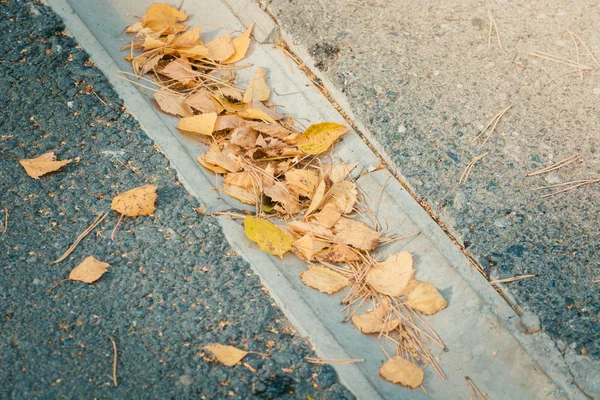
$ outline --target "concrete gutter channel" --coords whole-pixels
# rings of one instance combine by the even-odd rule
[[[401,235],[420,234],[404,242],[402,248],[415,254],[418,279],[433,282],[449,302],[449,308],[426,320],[445,342],[448,351],[433,350],[448,380],[440,380],[431,368],[426,369],[427,394],[417,390],[411,392],[378,378],[378,368],[385,359],[377,339],[360,334],[351,324],[341,322],[339,296],[326,296],[304,286],[297,277],[306,264],[292,256],[280,260],[263,253],[247,240],[240,223],[223,216],[218,218],[226,236],[235,250],[248,260],[286,316],[302,334],[310,339],[321,357],[327,359],[365,358],[367,362],[334,366],[341,380],[359,399],[392,398],[468,398],[471,394],[464,377],[469,376],[480,389],[492,398],[532,399],[537,398],[586,398],[554,343],[544,331],[527,335],[530,315],[523,319],[470,263],[464,254],[387,168],[360,175],[371,166],[379,166],[381,157],[389,159],[357,118],[353,120],[380,154],[376,155],[356,132],[351,132],[336,147],[334,156],[345,162],[361,162],[355,176],[361,189],[373,199],[381,197],[376,210],[378,220],[390,227],[390,233]],[[239,204],[214,190],[214,177],[196,163],[195,158],[204,151],[195,143],[186,139],[175,130],[176,119],[158,111],[134,85],[116,76],[120,70],[129,71],[130,67],[119,48],[128,40],[122,29],[144,13],[151,1],[87,0],[45,0],[63,19],[70,35],[74,36],[90,55],[95,64],[104,72],[130,111],[171,161],[188,191],[198,197],[208,213],[240,208]],[[313,122],[325,121],[346,122],[327,98],[313,86],[307,76],[271,44],[278,34],[287,39],[272,19],[250,0],[186,0],[184,9],[191,14],[190,24],[204,26],[203,37],[215,37],[218,33],[216,25],[241,30],[254,21],[256,41],[245,62],[267,68],[271,88],[276,89],[271,99],[294,117],[308,118]],[[348,115],[353,118],[347,101],[314,67],[306,50],[287,41],[294,51],[319,77]],[[241,85],[247,83],[255,68],[239,71]]]

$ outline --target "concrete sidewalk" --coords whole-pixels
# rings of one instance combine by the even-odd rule
[[[404,248],[418,255],[417,278],[434,282],[449,300],[450,308],[427,320],[447,344],[448,352],[439,353],[440,363],[449,380],[438,380],[430,369],[425,370],[428,395],[415,391],[410,393],[411,398],[463,398],[471,394],[463,376],[470,376],[482,390],[497,398],[583,398],[565,362],[545,333],[526,334],[523,326],[531,326],[531,318],[522,319],[470,264],[463,254],[401,185],[385,169],[358,179],[360,187],[375,198],[383,190],[382,202],[377,217],[395,227],[394,233],[402,234],[421,233],[415,240],[406,243]],[[362,398],[397,398],[406,396],[407,391],[376,377],[379,365],[384,359],[377,340],[360,334],[351,326],[343,323],[337,312],[339,297],[321,295],[302,285],[297,276],[306,266],[291,256],[280,262],[261,252],[248,242],[239,223],[220,216],[221,226],[234,248],[247,259],[260,276],[285,314],[301,333],[309,337],[322,358],[367,358],[365,363],[335,366],[341,379],[353,393]],[[76,37],[111,81],[129,109],[139,120],[178,170],[180,178],[190,192],[198,196],[208,212],[239,207],[237,203],[206,188],[214,184],[213,177],[193,161],[203,150],[176,133],[175,119],[155,111],[150,101],[129,84],[114,77],[119,69],[128,70],[129,66],[119,51],[123,28],[144,12],[150,2],[123,3],[116,1],[52,1],[48,1],[66,21],[69,32]],[[333,106],[285,56],[268,42],[276,34],[277,26],[252,2],[230,2],[231,9],[218,0],[207,1],[189,0],[184,7],[193,14],[190,23],[206,26],[210,38],[219,33],[210,26],[218,25],[240,30],[251,22],[257,23],[257,35],[267,44],[254,44],[246,61],[267,68],[271,86],[279,93],[296,93],[289,96],[274,96],[274,102],[284,107],[294,117],[308,117],[314,122],[326,120],[345,122]],[[359,135],[351,133],[336,148],[336,157],[347,162],[362,162],[357,174],[379,164],[379,157],[367,147]],[[240,84],[247,82],[252,73],[252,69],[240,73]]]

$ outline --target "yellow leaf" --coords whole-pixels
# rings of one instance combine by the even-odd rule
[[[254,24],[252,23],[248,29],[241,35],[233,39],[232,41],[235,51],[233,55],[226,60],[221,63],[225,64],[229,64],[234,63],[244,58],[249,47],[251,40],[250,39]]]
[[[414,310],[416,310],[428,315],[434,314],[443,309],[447,306],[447,303],[443,297],[431,282],[421,282],[408,294],[406,304]]]
[[[208,57],[208,48],[205,46],[200,44],[189,48],[179,48],[178,51],[181,57],[185,57],[191,59],[202,59]]]
[[[160,91],[156,92],[153,96],[162,111],[171,114],[183,117],[187,117],[193,115],[193,111],[188,104],[187,106],[185,97],[179,94],[170,92],[166,90],[161,89]]]
[[[24,159],[18,160],[23,167],[28,175],[36,180],[40,177],[51,172],[57,171],[59,169],[68,164],[72,161],[71,159],[56,161],[56,157],[54,152],[48,152],[38,157],[30,159]]]
[[[96,281],[102,277],[102,276],[110,266],[108,263],[101,262],[94,257],[93,256],[89,256],[81,263],[71,271],[68,278],[69,280],[78,281],[84,282],[90,284]]]
[[[381,233],[373,230],[365,224],[361,222],[342,217],[334,226],[334,231],[335,235],[334,239],[335,243],[339,243],[346,244],[361,250],[372,250],[378,247]]]
[[[373,310],[359,315],[352,315],[352,323],[363,333],[367,334],[374,333],[387,333],[397,328],[402,320],[398,319],[390,319],[390,311],[388,301],[384,298],[383,302]]]
[[[201,27],[197,27],[183,33],[175,38],[172,43],[172,46],[177,47],[192,47],[196,45],[200,42],[200,35]]]
[[[359,163],[329,163],[322,166],[323,174],[327,177],[334,183],[336,183],[344,181],[351,171],[359,165]]]
[[[204,346],[203,348],[211,352],[220,362],[226,366],[233,366],[240,362],[248,353],[248,352],[236,348],[232,346],[217,344],[216,343]]]
[[[285,172],[285,182],[287,187],[302,196],[312,198],[313,195],[319,183],[319,179],[318,174],[311,170],[295,169]]]
[[[184,131],[208,136],[212,135],[217,118],[217,113],[208,113],[190,117],[182,118],[179,121],[177,128]]]
[[[416,388],[422,385],[424,374],[423,370],[413,363],[399,356],[395,356],[382,365],[380,369],[380,375],[385,379],[390,382],[402,385],[411,388]]]
[[[157,37],[156,37],[152,35],[147,35],[144,40],[143,46],[144,50],[151,50],[161,48],[165,46],[166,42]]]
[[[143,26],[151,29],[156,32],[175,33],[185,30],[186,26],[178,23],[186,20],[188,16],[186,13],[166,4],[152,4],[149,8],[147,12],[141,20]]]
[[[298,255],[303,259],[307,261],[312,261],[315,254],[326,248],[332,244],[326,241],[316,238],[310,234],[306,234],[299,239],[294,241],[293,245],[296,249]]]
[[[249,104],[255,101],[267,101],[270,96],[270,89],[267,84],[267,78],[265,68],[259,67],[256,72],[252,80],[246,90],[243,97],[243,102]]]
[[[232,56],[235,52],[235,48],[229,35],[225,35],[215,39],[206,45],[208,49],[208,53],[207,58],[208,58],[214,61],[221,62],[226,60]]]
[[[132,189],[115,197],[112,201],[111,205],[111,209],[127,216],[133,217],[140,216],[147,216],[152,214],[155,210],[155,202],[157,198],[156,190],[158,186],[154,185],[145,185],[140,187]]]
[[[366,277],[366,282],[380,293],[394,297],[400,296],[414,275],[413,258],[409,252],[402,251],[398,253],[389,255],[385,261],[377,264],[370,269]]]
[[[291,250],[292,244],[292,238],[281,230],[274,224],[264,219],[248,216],[244,221],[245,232],[248,238],[258,244],[259,248],[268,253],[280,257],[288,251]]]
[[[253,187],[254,185],[252,178],[249,172],[245,171],[240,172],[229,173],[224,176],[224,183],[229,185],[236,186],[248,189]]]
[[[248,119],[256,119],[265,121],[273,124],[276,123],[276,120],[272,118],[265,111],[252,107],[248,107],[244,109],[237,112],[237,115],[243,118]]]
[[[229,196],[245,204],[254,205],[259,202],[259,194],[254,187],[248,188],[244,188],[234,185],[224,184],[222,192]]]
[[[214,131],[219,131],[229,129],[234,129],[239,127],[245,124],[245,120],[240,117],[236,115],[220,115],[217,119],[214,129]]]
[[[327,294],[332,294],[346,287],[349,283],[348,279],[342,275],[327,268],[311,265],[309,265],[307,270],[301,273],[300,276],[302,281],[305,285]]]
[[[325,193],[326,189],[326,183],[322,178],[319,184],[316,189],[310,204],[305,214],[305,218],[311,214],[319,208],[324,198]]]
[[[343,125],[331,122],[325,122],[323,123],[313,124],[306,129],[302,135],[298,138],[297,145],[298,148],[306,153],[316,155],[320,154],[326,151],[335,141],[348,132],[348,128]]]
[[[136,33],[143,29],[144,27],[141,21],[138,21],[133,24],[127,27],[125,31],[127,33]]]
[[[413,278],[408,283],[400,295],[401,296],[406,296],[412,292],[420,283],[421,282]]]
[[[219,166],[210,163],[206,161],[206,154],[201,155],[197,157],[197,162],[205,168],[210,170],[219,174],[224,174],[228,172],[227,170]]]

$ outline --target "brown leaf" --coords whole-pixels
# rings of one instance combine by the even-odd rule
[[[361,222],[342,217],[334,226],[334,234],[335,232],[334,242],[339,243],[346,244],[362,250],[372,250],[378,247],[381,233],[373,230],[365,224]]]
[[[155,210],[155,202],[157,198],[156,190],[158,186],[154,185],[145,185],[125,192],[117,196],[112,201],[110,208],[124,215],[132,217],[141,216],[147,216],[152,214]]]
[[[299,256],[306,261],[310,261],[314,258],[315,254],[326,248],[332,244],[328,242],[316,238],[310,234],[306,234],[299,239],[295,240],[293,244],[297,251]]]
[[[395,356],[383,364],[380,369],[380,375],[385,379],[390,382],[402,385],[411,388],[418,388],[422,384],[424,376],[423,370],[413,363],[399,356]]]
[[[265,121],[271,123],[276,123],[276,120],[269,116],[265,111],[255,108],[251,107],[247,107],[237,112],[237,115],[245,119],[256,120],[260,120]]]
[[[267,123],[255,121],[247,121],[248,124],[255,130],[266,135],[279,138],[284,139],[288,138],[292,133],[291,131],[278,124]]]
[[[201,28],[200,26],[189,30],[179,35],[172,41],[171,46],[178,48],[189,48],[201,43],[200,36]]]
[[[332,163],[328,164],[323,164],[323,174],[327,177],[334,183],[336,183],[344,181],[351,171],[359,165],[359,163]]]
[[[270,96],[270,89],[267,84],[267,78],[265,68],[259,67],[256,72],[253,78],[247,88],[244,94],[243,98],[243,102],[249,104],[255,101],[267,101]]]
[[[218,117],[214,129],[215,132],[228,129],[234,129],[239,127],[246,123],[246,121],[240,117],[236,115],[223,115]]]
[[[409,280],[408,284],[407,285],[404,289],[400,295],[401,296],[406,296],[412,292],[420,283],[421,282],[417,280],[413,278],[414,279]]]
[[[335,244],[329,248],[325,251],[319,253],[318,256],[319,257],[335,263],[349,263],[361,260],[360,256],[349,246],[341,244]]]
[[[241,102],[243,98],[243,93],[239,90],[234,88],[223,86],[218,88],[218,89],[222,95],[228,98],[232,99],[236,101]]]
[[[413,309],[425,314],[430,315],[434,314],[443,309],[447,306],[447,303],[443,297],[431,282],[421,282],[417,287],[408,294],[406,304]]]
[[[314,214],[312,217],[318,224],[327,228],[330,228],[334,226],[340,218],[342,214],[341,213],[336,205],[332,203],[326,203],[323,207],[320,212]]]
[[[185,103],[189,106],[203,113],[214,113],[219,114],[223,111],[223,107],[218,103],[210,93],[206,91],[200,91],[189,96],[185,99]]]
[[[398,253],[389,255],[385,261],[377,264],[370,269],[366,277],[366,282],[380,293],[394,297],[400,296],[414,275],[413,258],[409,252],[402,251]]]
[[[219,151],[217,146],[211,146],[211,148],[205,155],[205,161],[211,164],[219,166],[230,172],[235,172],[239,171],[242,167],[236,156],[228,153],[224,151]]]
[[[194,60],[198,60],[202,59],[207,58],[209,52],[207,47],[203,45],[199,44],[192,47],[186,48],[179,48],[178,51],[180,56],[183,57]]]
[[[241,187],[247,189],[252,188],[254,185],[250,174],[246,171],[237,172],[231,173],[226,174],[224,178],[224,184]],[[256,199],[256,195],[254,198]]]
[[[139,71],[140,75],[144,75],[155,68],[160,60],[162,59],[164,55],[163,54],[159,54],[147,59]]]
[[[351,181],[341,181],[343,182],[334,183],[330,190],[325,194],[326,204],[334,204],[340,213],[348,214],[352,212],[357,199],[358,193],[356,184]]]
[[[166,4],[152,4],[141,20],[143,26],[151,29],[156,32],[175,33],[185,30],[187,26],[177,23],[186,20],[188,16],[186,13]]]
[[[305,217],[308,216],[318,209],[323,201],[325,193],[327,186],[324,180],[321,179],[316,189],[310,204],[305,214]]]
[[[102,276],[110,266],[108,263],[101,262],[94,257],[90,256],[86,258],[85,257],[84,261],[74,268],[70,273],[68,278],[69,280],[78,281],[84,282],[90,284],[96,281],[102,277]]]
[[[30,159],[24,159],[18,160],[23,167],[28,175],[36,180],[40,177],[51,172],[57,171],[59,169],[68,164],[73,160],[69,159],[57,161],[54,152],[48,152],[38,157]]]
[[[302,235],[309,233],[313,234],[313,235],[323,239],[333,239],[333,234],[330,229],[321,226],[313,223],[309,223],[301,221],[291,221],[288,225],[291,231]]]
[[[329,294],[333,294],[347,286],[349,283],[348,279],[342,275],[327,268],[311,265],[309,265],[307,270],[301,273],[300,276],[303,283],[307,286],[314,288],[323,293]]]
[[[217,113],[207,113],[205,114],[197,115],[190,117],[181,118],[178,123],[177,128],[184,131],[208,136],[212,135],[217,118]]]
[[[214,61],[220,62],[224,61],[233,56],[235,52],[235,48],[229,35],[225,35],[215,39],[206,45],[208,49],[208,53],[207,58],[208,58]]]
[[[309,126],[299,138],[296,144],[300,149],[306,153],[316,155],[323,153],[338,139],[343,135],[348,132],[348,128],[343,125],[331,122],[324,122]]]
[[[219,174],[224,174],[228,172],[229,171],[221,167],[210,163],[206,161],[206,153],[201,155],[197,157],[197,162],[205,168]]]
[[[260,193],[255,189],[253,187],[249,188],[244,188],[234,185],[224,184],[222,191],[229,196],[245,204],[254,205],[259,201],[259,197]]]
[[[250,39],[254,24],[252,23],[246,31],[241,35],[233,39],[232,43],[235,49],[234,54],[226,60],[223,61],[223,64],[229,64],[234,63],[244,58],[249,47],[251,39]]]
[[[231,134],[231,143],[235,144],[248,149],[254,147],[258,137],[258,133],[254,130],[248,125],[244,124],[234,129]]]
[[[239,363],[249,352],[242,350],[236,348],[232,346],[217,344],[216,343],[204,346],[203,348],[209,351],[223,364],[230,367],[235,365]]]
[[[270,254],[281,257],[292,248],[292,238],[272,223],[264,219],[249,216],[244,219],[244,224],[245,232],[248,238],[258,244],[259,248]]]
[[[302,196],[312,198],[313,195],[319,183],[319,178],[318,174],[311,170],[297,169],[293,169],[285,172],[285,182],[287,187]]]
[[[179,94],[170,92],[166,90],[162,89],[154,94],[154,98],[162,111],[171,114],[183,117],[193,116],[193,112],[191,108],[186,103],[185,97]]]
[[[188,60],[184,58],[179,58],[166,65],[161,72],[162,73],[184,84],[186,84],[195,79],[196,73],[192,69],[190,64]]]
[[[275,184],[275,185],[268,187],[263,188],[264,194],[268,196],[275,202],[279,203],[280,207],[276,205],[276,209],[280,210],[286,213],[291,215],[295,214],[300,211],[300,206],[299,202],[298,197],[293,194],[288,190],[281,184]]]
[[[374,333],[387,333],[397,328],[400,325],[401,319],[390,319],[390,311],[388,301],[384,298],[381,304],[373,310],[359,315],[352,315],[352,323],[363,333],[367,334]]]

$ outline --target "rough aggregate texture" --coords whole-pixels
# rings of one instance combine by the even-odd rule
[[[29,1],[0,2],[0,29],[3,33],[0,55],[0,185],[0,220],[4,223],[4,206],[9,212],[7,231],[0,239],[0,398],[13,399],[72,398],[264,398],[333,399],[354,397],[340,384],[332,367],[308,364],[303,357],[314,355],[306,341],[300,338],[266,293],[246,262],[232,252],[215,220],[194,210],[200,204],[183,189],[165,157],[158,152],[131,116],[123,112],[119,98],[73,39],[63,34],[63,23],[49,8]],[[49,262],[59,257],[100,211],[109,210],[113,195],[146,183],[158,184],[157,211],[150,217],[124,218],[113,243],[109,237],[118,217],[113,211],[65,261],[51,266]],[[90,254],[112,266],[95,285],[67,281],[48,294],[48,289]],[[72,158],[77,161],[37,181],[27,177],[17,160],[36,156],[54,150],[59,159]],[[212,341],[271,355],[266,357],[250,353],[244,360],[256,373],[241,365],[226,367],[210,361],[212,357],[201,348]],[[113,350],[108,336],[115,339],[118,349],[118,388],[112,382]],[[140,172],[138,176],[122,163]]]
[[[347,97],[357,118],[366,125],[394,161],[407,183],[494,279],[529,274],[540,276],[506,284],[520,305],[539,315],[543,328],[556,340],[575,347],[577,353],[600,357],[600,285],[592,281],[600,279],[600,225],[597,217],[600,210],[600,183],[545,199],[532,188],[600,175],[600,81],[598,70],[581,78],[576,74],[561,76],[574,68],[532,57],[529,53],[539,50],[576,60],[576,51],[567,29],[577,33],[600,60],[600,9],[596,1],[580,0],[567,3],[543,0],[525,2],[504,0],[491,4],[475,1],[424,2],[420,1],[274,0],[263,3],[290,36],[314,57],[317,65]],[[493,116],[509,105],[513,105],[486,144],[468,145]],[[525,178],[526,174],[579,152],[584,160],[547,175]],[[475,166],[466,185],[457,184],[468,162],[487,151],[491,153]],[[494,33],[488,46],[489,19],[488,7],[500,31],[502,50]],[[581,62],[599,68],[581,45],[579,46]]]

